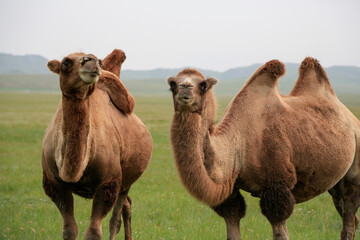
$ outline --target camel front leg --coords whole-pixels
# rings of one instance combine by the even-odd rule
[[[44,172],[43,175],[43,187],[45,192],[51,199],[55,204],[59,210],[62,216],[63,220],[63,240],[73,240],[77,239],[78,233],[78,227],[75,220],[73,212],[73,197],[71,192],[62,188],[61,186],[54,181],[50,180]]]
[[[226,224],[227,234],[227,240],[241,240],[240,226],[240,219],[245,216],[246,210],[246,205],[243,197],[240,193],[238,189],[234,189],[233,193],[222,203],[219,205],[213,208],[215,212],[219,215],[224,218]]]
[[[93,203],[90,223],[88,227],[85,232],[85,240],[101,240],[102,234],[101,224],[103,220],[115,204],[120,188],[120,182],[118,179],[114,178],[100,185],[96,191],[93,198]]]
[[[282,221],[284,222],[276,223],[271,223],[272,228],[273,232],[273,239],[276,240],[288,240],[289,238],[289,236],[287,228],[286,221]]]
[[[263,214],[264,214],[271,224],[273,231],[273,240],[288,240],[289,236],[286,225],[286,219],[290,217],[292,213],[294,208],[295,200],[290,190],[285,186],[280,185],[282,184],[279,184],[268,187],[266,187],[263,191],[260,202],[260,206]]]
[[[109,226],[110,236],[110,240],[114,240],[116,236],[120,230],[121,226],[121,214],[125,205],[125,201],[127,200],[127,197],[129,189],[127,190],[119,193],[116,203],[113,209],[112,217],[111,217]]]

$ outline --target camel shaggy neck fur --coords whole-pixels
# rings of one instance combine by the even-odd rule
[[[217,82],[213,78],[205,79],[201,73],[194,69],[185,69],[175,77],[171,77],[167,80],[173,94],[174,106],[175,111],[171,127],[171,141],[176,164],[182,182],[193,196],[212,207],[226,221],[229,239],[240,239],[239,224],[240,218],[245,215],[245,204],[238,189],[242,189],[260,198],[261,210],[273,227],[274,239],[288,239],[286,220],[292,213],[294,204],[306,201],[324,192],[329,191],[340,214],[344,220],[342,239],[353,239],[358,221],[356,211],[360,203],[360,170],[360,122],[337,98],[323,69],[316,59],[306,58],[302,63],[299,70],[299,77],[290,95],[281,95],[278,89],[278,80],[285,72],[285,66],[280,62],[274,59],[258,69],[248,80],[229,105],[218,125],[215,127],[215,102],[212,86]],[[344,199],[352,199],[353,207],[342,206],[340,201],[350,201]],[[348,194],[345,189],[354,189]],[[238,209],[237,214],[231,209]]]
[[[100,66],[101,62],[92,54],[77,53],[71,54],[61,61],[54,60],[49,62],[48,66],[51,71],[59,75],[62,97],[57,110],[44,135],[42,156],[43,176],[43,184],[45,192],[56,204],[63,218],[63,239],[77,239],[78,229],[73,214],[73,202],[72,193],[88,198],[93,198],[93,203],[90,224],[85,233],[85,239],[101,239],[102,234],[101,221],[114,206],[113,213],[110,222],[110,239],[114,239],[121,226],[121,214],[123,215],[126,239],[131,239],[131,227],[130,223],[131,203],[128,193],[131,186],[141,175],[145,170],[150,160],[152,149],[152,140],[149,132],[141,121],[133,112],[135,103],[133,98],[119,79],[121,66],[125,58],[125,54],[120,50],[115,50],[104,59],[102,69]]]

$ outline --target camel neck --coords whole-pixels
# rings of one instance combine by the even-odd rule
[[[62,153],[63,165],[60,171],[60,177],[65,181],[69,181],[73,182],[79,180],[82,174],[83,168],[83,164],[85,160],[88,146],[88,138],[90,130],[90,112],[89,108],[90,102],[88,97],[82,100],[74,99],[69,98],[63,95],[62,100],[63,121],[62,128],[63,138]]]
[[[204,164],[205,160],[208,162],[210,161],[205,157],[210,157],[215,158],[215,153],[211,150],[207,149],[208,143],[209,134],[207,134],[209,131],[208,126],[204,126],[202,117],[199,113],[179,112],[175,112],[171,128],[171,138],[175,160],[182,182],[191,194],[199,200],[205,202],[211,206],[215,206],[219,204],[229,196],[232,191],[233,185],[231,181],[227,181],[224,183],[215,183],[209,176]],[[204,149],[208,150],[205,154]]]

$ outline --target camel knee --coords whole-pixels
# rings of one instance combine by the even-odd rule
[[[284,221],[291,216],[294,208],[295,200],[292,194],[288,188],[284,186],[279,185],[265,188],[260,201],[260,205],[263,215],[265,215],[269,222],[273,224],[276,223],[280,223]]]

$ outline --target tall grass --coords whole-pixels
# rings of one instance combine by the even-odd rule
[[[61,239],[62,229],[62,222],[61,217],[56,207],[44,193],[42,187],[41,153],[42,137],[49,122],[56,109],[60,96],[56,94],[40,94],[0,93],[0,239]],[[173,109],[170,93],[168,97],[136,97],[136,113],[144,122],[151,132],[154,142],[154,147],[152,159],[144,175],[135,183],[130,191],[130,195],[133,199],[132,218],[133,235],[134,239],[152,239],[156,240],[167,239],[197,239],[201,240],[226,239],[225,223],[209,208],[198,202],[189,195],[181,184],[174,165],[169,138],[169,130]],[[335,209],[329,195],[326,193],[314,199],[302,204],[296,205],[294,213],[288,221],[288,228],[292,239],[339,239],[342,222]],[[258,199],[251,197],[247,192],[242,192],[247,203],[247,215],[241,222],[242,239],[272,239],[272,233],[270,225],[260,211]],[[75,215],[80,231],[79,239],[83,239],[84,232],[89,222],[91,207],[91,201],[75,196]],[[103,222],[103,228],[104,240],[109,237],[108,230],[109,214]],[[223,111],[230,99],[223,96],[219,101],[219,112]],[[360,104],[351,104],[351,109],[360,119]],[[122,229],[116,239],[124,239]],[[356,238],[360,239],[360,232]]]

